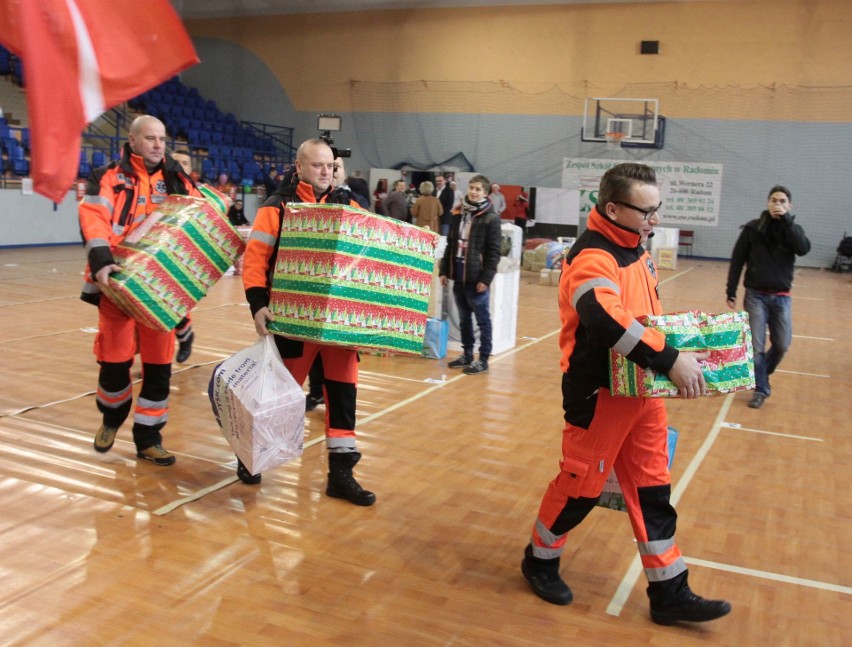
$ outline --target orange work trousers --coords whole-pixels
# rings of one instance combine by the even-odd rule
[[[670,580],[687,569],[674,540],[677,514],[669,502],[671,483],[668,467],[667,432],[667,416],[664,402],[660,399],[614,397],[604,390],[599,390],[594,415],[588,430],[566,423],[564,430],[559,474],[551,481],[542,500],[532,534],[533,555],[541,559],[556,559],[563,553],[569,531],[580,523],[596,504],[610,471],[614,468],[622,489],[628,513],[646,574],[650,582]]]

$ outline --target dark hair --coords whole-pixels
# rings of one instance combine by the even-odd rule
[[[789,189],[781,185],[775,185],[769,192],[767,198],[771,197],[772,193],[780,192],[784,193],[787,197],[790,202],[792,200],[791,193]]]
[[[483,187],[484,191],[486,195],[490,193],[491,185],[491,181],[485,176],[480,174],[474,176],[468,181],[468,185],[475,182],[480,183]]]
[[[606,172],[601,179],[597,200],[597,212],[605,216],[606,205],[611,202],[626,201],[629,193],[635,184],[657,184],[656,177],[654,169],[646,165],[637,163],[623,163],[613,167]]]

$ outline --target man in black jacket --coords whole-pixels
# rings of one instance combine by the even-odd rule
[[[446,236],[449,232],[455,198],[453,190],[447,185],[445,177],[439,173],[435,177],[435,190],[434,194],[439,200],[443,209],[440,221],[439,231],[441,235]]]
[[[749,315],[754,353],[756,389],[748,404],[750,408],[759,409],[771,392],[768,378],[774,371],[789,348],[792,338],[792,317],[790,291],[792,287],[795,257],[808,254],[811,245],[801,226],[796,223],[791,211],[792,207],[790,190],[782,186],[774,186],[769,193],[767,210],[763,211],[760,217],[745,224],[733,250],[727,283],[727,306],[734,309],[736,303],[736,292],[743,266],[746,266],[744,282],[745,291],[744,306]],[[769,349],[765,349],[767,326],[773,343]]]
[[[469,181],[467,195],[463,200],[458,213],[454,214],[440,270],[441,285],[446,285],[449,279],[453,279],[453,294],[459,314],[459,326],[462,339],[463,355],[448,363],[448,368],[462,368],[465,374],[477,374],[487,372],[489,359],[492,349],[492,325],[489,309],[489,287],[497,271],[502,237],[500,218],[494,212],[489,198],[490,182],[484,175],[476,175]],[[475,340],[472,320],[475,315],[480,337],[479,359],[475,360],[473,355]]]

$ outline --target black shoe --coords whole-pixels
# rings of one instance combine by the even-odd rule
[[[191,355],[194,338],[194,332],[190,332],[186,339],[180,342],[176,360],[179,363],[185,363]]]
[[[748,408],[757,409],[761,408],[767,396],[764,394],[759,392],[755,392],[747,404]]]
[[[707,600],[690,592],[687,599],[679,604],[666,607],[651,608],[650,612],[651,618],[656,624],[665,625],[671,625],[678,622],[703,622],[719,618],[728,614],[732,608],[729,602],[722,600]]]
[[[361,454],[357,452],[347,453],[329,453],[329,469],[326,493],[330,497],[344,499],[356,505],[363,506],[372,506],[376,500],[375,494],[362,488],[355,479],[352,472],[353,467],[361,459]]]
[[[257,485],[261,483],[262,478],[261,474],[253,475],[238,458],[237,470],[236,472],[239,480],[248,485]]]
[[[488,372],[488,364],[486,360],[481,360],[481,359],[472,362],[462,370],[464,374],[473,375]]]
[[[533,563],[530,558],[526,557],[521,561],[521,568],[523,575],[530,585],[534,593],[543,600],[556,605],[569,605],[573,600],[573,593],[558,573],[558,561],[553,565],[557,567],[537,565]]]
[[[161,466],[168,466],[172,465],[176,462],[176,458],[173,454],[166,450],[159,444],[137,451],[137,457],[147,460]]]
[[[473,360],[472,356],[466,355],[462,355],[456,359],[449,362],[447,366],[450,368],[460,368],[468,366],[472,364]]]
[[[308,412],[313,411],[317,406],[321,404],[325,404],[324,397],[322,396],[316,397],[309,395],[306,398],[305,407],[305,411]]]

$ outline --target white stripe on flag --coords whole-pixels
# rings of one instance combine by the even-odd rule
[[[65,0],[75,29],[79,69],[79,91],[84,117],[87,123],[92,122],[105,111],[99,66],[92,41],[85,23],[74,0]]]

